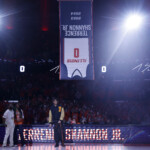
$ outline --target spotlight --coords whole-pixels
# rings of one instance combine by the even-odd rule
[[[25,72],[25,66],[21,65],[20,68],[20,72]]]
[[[143,22],[143,17],[139,14],[133,14],[129,15],[126,19],[125,24],[125,28],[128,30],[134,30],[140,28]]]
[[[102,66],[101,71],[102,73],[106,73],[107,71],[107,67],[106,66]]]

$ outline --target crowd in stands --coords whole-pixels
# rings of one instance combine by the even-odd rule
[[[149,95],[149,91],[148,86],[135,82],[123,82],[115,81],[117,82],[104,81],[100,83],[97,81],[67,81],[51,80],[50,74],[40,74],[36,75],[30,74],[23,74],[15,77],[9,75],[4,78],[0,80],[0,119],[0,123],[2,123],[2,116],[7,107],[7,100],[19,100],[25,115],[24,124],[48,124],[48,116],[50,107],[52,104],[51,98],[54,96],[58,97],[60,102],[65,108],[65,123],[70,124],[89,124],[112,125],[116,125],[139,124],[150,124],[150,108],[149,110],[150,103],[148,99]]]

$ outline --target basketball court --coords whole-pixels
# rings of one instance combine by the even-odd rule
[[[131,146],[125,146],[121,144],[66,144],[66,147],[65,148],[60,146],[58,147],[60,148],[56,148],[55,149],[54,144],[33,144],[32,146],[20,147],[22,146],[16,147],[5,147],[7,148],[0,147],[0,150],[149,150],[150,148],[150,146],[145,146],[147,145],[143,146],[139,145],[140,146],[135,146],[129,145]]]

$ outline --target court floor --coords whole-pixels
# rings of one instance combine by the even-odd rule
[[[150,146],[126,146],[119,144],[66,144],[66,147],[65,148],[60,146],[57,148],[54,147],[54,144],[33,144],[32,146],[20,147],[21,146],[15,147],[4,147],[6,148],[0,147],[0,150],[150,150]]]

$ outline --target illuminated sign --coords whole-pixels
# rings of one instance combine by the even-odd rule
[[[106,73],[107,71],[107,67],[106,66],[102,66],[101,71],[101,72]]]
[[[21,65],[23,66],[20,66],[20,72],[25,72],[25,66]]]
[[[123,136],[121,130],[122,129],[115,128],[117,129],[109,128],[79,128],[75,127],[71,129],[66,129],[65,132],[65,141],[67,141],[72,142],[70,141],[77,142],[99,142],[106,141],[104,142],[110,141],[108,142],[112,141],[116,141],[120,142],[124,141],[124,137],[121,136]]]
[[[113,128],[107,127],[109,128],[103,127],[105,128],[98,127],[94,127],[76,126],[72,126],[70,127],[66,127],[64,128],[65,142],[71,143],[72,142],[78,143],[79,142],[87,143],[94,142],[109,142],[116,141],[120,143],[122,143],[125,139],[124,135],[122,133],[122,129],[120,128]],[[26,141],[39,142],[49,142],[53,143],[54,141],[54,130],[53,128],[43,127],[34,127],[30,128],[24,128],[23,132],[24,138]],[[19,139],[20,141],[20,137],[19,135]]]
[[[39,142],[46,142],[48,141],[51,142],[49,141],[53,142],[54,140],[54,130],[50,128],[44,128],[40,127],[38,128],[25,128],[23,131],[24,138],[26,141]]]
[[[72,126],[64,126],[65,143],[139,143],[144,144],[148,143],[149,145],[150,137],[150,128],[149,126],[145,127],[135,126],[125,126],[117,127],[107,126],[81,125],[76,125]],[[24,126],[23,132],[24,138],[27,143],[54,143],[54,129],[43,125],[44,126],[38,125],[40,126]],[[2,143],[4,138],[5,130],[5,128],[1,126],[0,129],[0,143]],[[20,134],[18,137],[20,142]]]

